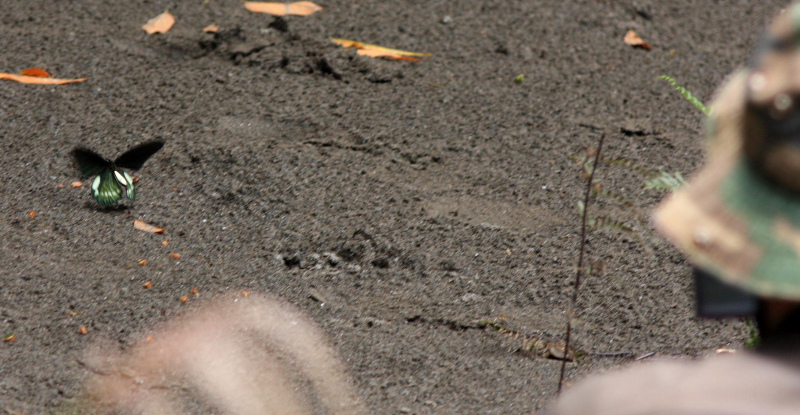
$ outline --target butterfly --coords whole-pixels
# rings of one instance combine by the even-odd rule
[[[92,151],[85,148],[76,148],[71,153],[83,176],[86,177],[97,176],[93,182],[91,188],[94,199],[101,204],[110,204],[119,201],[122,197],[124,192],[128,199],[135,200],[135,191],[132,177],[122,169],[139,170],[148,159],[163,147],[164,141],[156,140],[140,144],[127,151],[112,161],[107,159]]]

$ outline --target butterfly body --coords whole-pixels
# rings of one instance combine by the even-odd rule
[[[134,200],[136,195],[132,177],[122,169],[139,170],[149,158],[163,147],[164,141],[151,141],[139,145],[127,151],[113,161],[109,160],[90,150],[83,148],[78,148],[72,151],[72,155],[83,176],[89,177],[96,176],[91,186],[92,194],[95,200],[102,204],[111,204],[119,201],[125,195],[128,199]]]

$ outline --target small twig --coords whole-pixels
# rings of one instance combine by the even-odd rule
[[[75,361],[81,366],[88,371],[97,375],[106,376],[110,375],[111,373],[94,367],[81,359],[76,359]]]
[[[598,357],[633,357],[636,355],[632,352],[627,352],[621,351],[619,352],[608,352],[596,353],[588,352],[587,354],[591,356]]]
[[[643,360],[653,356],[657,353],[655,352],[650,352],[635,358],[634,360],[637,361]]]
[[[588,213],[595,173],[601,156],[601,152],[605,137],[605,132],[599,138],[593,166],[587,181],[586,190],[584,199],[582,219],[580,247],[576,276],[571,304],[571,308],[572,312],[568,314],[565,339],[565,351],[570,349],[571,331],[572,327],[571,323],[577,302],[580,283],[583,271],[583,263],[586,246],[586,237]],[[563,359],[561,367],[557,391],[557,394],[560,395],[565,377],[565,373],[567,361]]]

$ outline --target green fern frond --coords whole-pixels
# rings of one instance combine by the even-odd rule
[[[594,191],[595,195],[603,198],[612,200],[624,207],[630,208],[634,206],[634,203],[623,195],[619,193],[609,190],[603,189]]]
[[[621,231],[628,233],[634,233],[633,228],[627,225],[623,222],[606,216],[599,216],[589,215],[587,218],[587,225],[590,231],[605,229],[609,229]],[[578,201],[577,203],[579,214],[581,217],[585,208],[583,201]]]
[[[609,229],[621,231],[628,233],[634,233],[633,229],[629,226],[622,222],[612,218],[604,216],[596,216],[591,218],[591,223],[590,227],[594,230]]]
[[[669,173],[665,171],[661,171],[652,176],[645,181],[645,189],[655,189],[662,190],[675,191],[687,183],[680,173],[681,172]]]
[[[624,158],[612,158],[608,159],[604,158],[600,160],[608,165],[615,165],[624,167],[629,168],[646,176],[654,175],[654,171],[644,167]]]
[[[661,79],[665,80],[671,84],[675,90],[679,92],[682,96],[705,114],[706,116],[710,115],[710,108],[707,107],[687,89],[679,84],[677,82],[675,79],[667,75],[661,75],[656,79]]]
[[[594,160],[594,156],[581,155],[583,156],[572,156],[571,159],[576,160],[581,167],[583,171],[583,175],[587,178],[591,175],[593,168]]]

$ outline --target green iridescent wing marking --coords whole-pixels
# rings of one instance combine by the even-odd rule
[[[114,171],[115,178],[120,186],[125,189],[126,195],[130,200],[135,200],[135,193],[133,181],[132,177],[126,172],[122,171]]]
[[[105,171],[95,178],[92,185],[92,195],[96,201],[102,204],[109,204],[114,203],[120,200],[122,196],[123,189],[116,179],[113,171],[108,170]]]

